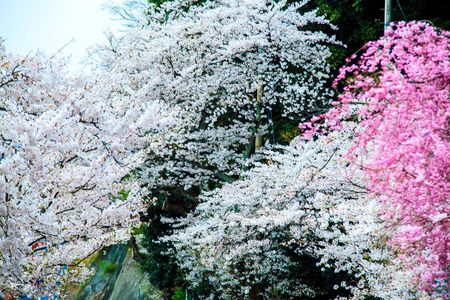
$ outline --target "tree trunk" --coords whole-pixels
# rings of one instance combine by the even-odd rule
[[[250,290],[248,297],[249,300],[263,300],[263,296],[262,295],[263,291],[263,287],[262,284],[258,283],[258,284],[253,285]]]
[[[182,207],[178,205],[173,203],[166,199],[163,204],[162,210],[165,211],[172,213],[179,216],[185,217],[187,213],[187,211]]]

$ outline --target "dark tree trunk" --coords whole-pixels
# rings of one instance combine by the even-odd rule
[[[169,212],[175,215],[185,217],[187,213],[186,209],[174,203],[173,203],[166,199],[163,204],[162,210],[165,211]]]
[[[264,290],[262,284],[258,283],[258,284],[253,285],[250,290],[248,297],[249,300],[263,300],[263,298],[262,294]]]

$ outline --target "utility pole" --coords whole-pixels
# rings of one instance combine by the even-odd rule
[[[263,87],[261,83],[259,83],[257,89],[257,110],[256,121],[258,124],[258,131],[261,120],[261,113],[262,99],[262,95]],[[255,141],[255,151],[259,151],[261,147],[263,142],[262,137],[260,133],[259,132],[256,136]]]
[[[391,0],[385,0],[385,5],[384,14],[385,12],[384,19],[384,30],[385,32],[388,26],[391,21]]]

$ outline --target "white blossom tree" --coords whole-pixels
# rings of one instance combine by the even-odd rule
[[[199,196],[203,191],[212,189],[225,182],[236,180],[244,167],[244,163],[255,151],[256,136],[263,136],[269,132],[274,119],[296,118],[320,112],[329,105],[333,94],[326,86],[330,69],[328,62],[331,53],[328,49],[329,44],[338,44],[335,38],[324,34],[320,29],[333,27],[324,17],[318,17],[315,11],[306,11],[303,3],[289,3],[285,1],[244,0],[196,1],[174,0],[150,7],[146,15],[134,16],[126,19],[137,22],[118,38],[111,37],[109,46],[98,49],[101,60],[93,65],[122,79],[116,89],[118,94],[131,98],[138,103],[159,100],[178,113],[177,123],[161,132],[161,139],[148,145],[146,163],[137,170],[140,178],[153,195],[158,197],[161,207],[150,208],[148,212],[154,229],[147,230],[148,270],[154,284],[162,289],[167,287],[169,299],[176,272],[165,268],[172,263],[170,255],[163,257],[160,249],[166,246],[158,242],[158,238],[168,233],[159,225],[161,208],[174,214],[183,215],[197,205]]]
[[[289,4],[285,1],[236,0],[207,1],[198,6],[192,1],[166,1],[157,7],[150,7],[146,19],[136,18],[137,23],[120,38],[111,40],[111,44],[103,50],[100,66],[122,76],[122,90],[138,101],[159,100],[170,106],[180,110],[179,123],[167,129],[163,139],[149,146],[151,153],[147,161],[151,168],[143,169],[141,175],[150,185],[185,191],[193,187],[207,188],[210,181],[228,181],[240,172],[244,160],[250,155],[256,134],[266,134],[270,121],[270,110],[276,111],[281,116],[299,117],[299,112],[311,113],[321,109],[329,103],[332,94],[325,86],[329,71],[327,59],[331,54],[326,46],[337,41],[318,30],[323,26],[332,26],[322,17],[318,17],[315,12],[300,13],[303,4]],[[263,88],[263,96],[260,102],[256,101],[258,85]]]
[[[395,264],[386,242],[388,234],[378,213],[377,199],[368,199],[360,169],[349,170],[343,157],[350,146],[353,130],[349,125],[345,131],[330,133],[328,137],[320,137],[315,141],[306,142],[296,139],[287,147],[264,151],[265,161],[253,162],[254,166],[244,174],[242,179],[205,194],[196,210],[185,218],[164,220],[178,228],[172,236],[166,238],[174,243],[179,264],[194,288],[207,282],[224,299],[262,299],[260,293],[269,298],[292,296],[316,296],[323,293],[326,270],[334,270],[332,285],[337,291],[326,295],[344,299],[365,299],[370,296],[386,299],[418,299],[411,281],[412,273]],[[317,266],[304,264],[308,257],[314,259],[320,272],[311,272]]]
[[[143,208],[139,187],[135,181],[128,179],[130,172],[144,160],[146,154],[142,151],[154,136],[146,133],[167,123],[170,118],[164,111],[163,106],[155,102],[150,102],[145,105],[127,102],[127,98],[117,98],[113,89],[115,81],[113,76],[90,81],[71,77],[65,72],[65,62],[55,57],[47,58],[39,54],[21,57],[8,54],[0,41],[0,295],[58,295],[66,284],[83,281],[88,273],[82,261],[103,247],[114,243],[125,242],[129,239],[132,226],[140,224],[139,213]]]

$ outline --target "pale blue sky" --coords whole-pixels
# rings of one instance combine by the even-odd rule
[[[103,32],[109,28],[117,32],[121,24],[117,21],[112,21],[108,12],[101,9],[103,3],[108,3],[108,0],[0,0],[0,37],[6,39],[5,45],[8,53],[25,54],[38,49],[48,54],[54,53],[73,39],[75,40],[62,51],[66,55],[72,55],[72,67],[79,62],[84,55],[87,46],[104,41],[105,39]],[[124,0],[116,0],[115,3],[120,3]]]

